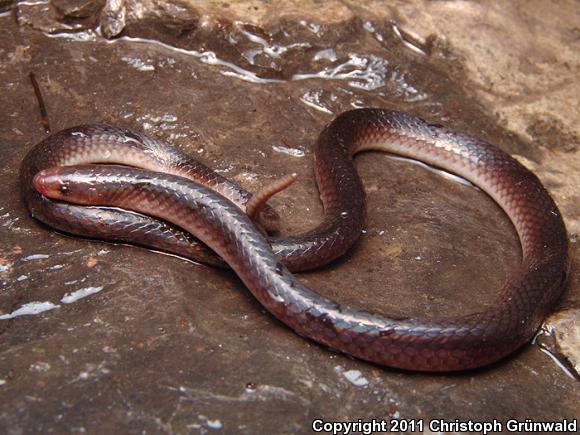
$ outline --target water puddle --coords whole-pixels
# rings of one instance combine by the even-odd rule
[[[536,344],[541,351],[550,358],[555,365],[568,377],[580,382],[580,373],[577,371],[578,367],[573,365],[570,358],[578,358],[577,343],[577,336],[568,338],[561,333],[557,333],[556,328],[549,319],[542,327],[533,340],[533,344]],[[553,317],[557,319],[564,316],[557,314]],[[564,326],[560,330],[565,331]],[[570,343],[566,342],[570,339]]]
[[[61,306],[50,301],[40,302],[35,301],[31,302],[25,303],[18,308],[9,313],[0,314],[0,320],[8,320],[23,316],[35,316],[59,307]],[[102,286],[95,287],[85,287],[65,294],[60,298],[60,302],[64,304],[70,304],[102,291],[104,287]],[[16,284],[29,279],[31,275],[20,275],[15,280]],[[86,278],[81,280],[76,280],[64,282],[64,285],[73,285],[86,280]],[[63,267],[52,267],[47,268],[51,270],[58,270]],[[63,265],[55,265],[59,266]]]
[[[203,23],[209,29],[204,34],[203,27],[191,38],[172,37],[168,34],[155,33],[156,38],[148,37],[152,32],[138,21],[134,23],[126,22],[126,14],[121,14],[114,20],[105,22],[105,27],[94,17],[58,19],[67,11],[53,11],[49,2],[23,2],[16,8],[19,22],[40,29],[50,38],[66,38],[76,42],[103,41],[114,44],[122,41],[130,43],[136,47],[159,47],[175,54],[191,56],[206,64],[218,67],[220,74],[257,84],[268,84],[307,80],[337,82],[355,90],[376,91],[381,95],[403,102],[412,103],[424,102],[431,97],[428,87],[415,80],[407,66],[407,50],[427,54],[420,46],[409,42],[411,38],[394,24],[379,25],[370,21],[353,20],[342,31],[302,20],[298,27],[288,26],[278,28],[264,29],[238,22],[226,23]],[[123,60],[140,72],[152,72],[163,66],[154,65],[151,59],[124,55]],[[346,34],[352,40],[369,38],[369,52],[353,51],[351,42],[344,42]],[[400,49],[389,50],[391,56],[386,59],[384,46],[395,43]],[[148,15],[145,6],[139,13]],[[314,103],[305,96],[305,104]],[[124,31],[111,31],[113,27]],[[207,32],[211,39],[204,38]]]
[[[305,153],[303,150],[279,145],[274,145],[276,146],[272,146],[272,148],[275,152],[288,155],[294,157],[304,157]]]
[[[70,293],[67,293],[62,297],[61,302],[65,304],[70,304],[84,298],[99,292],[103,290],[102,286],[97,287],[88,287],[77,290]]]
[[[19,308],[10,313],[6,314],[0,315],[0,320],[7,320],[15,318],[21,316],[26,316],[35,315],[58,308],[59,306],[47,301],[48,302],[30,302],[23,305]]]
[[[346,372],[342,366],[335,366],[334,370],[337,374],[341,375],[350,383],[356,387],[368,387],[369,383],[368,379],[358,370],[346,370]]]

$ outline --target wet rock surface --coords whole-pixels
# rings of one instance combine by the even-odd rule
[[[576,235],[578,231],[578,94],[570,93],[570,103],[506,103],[493,92],[505,82],[484,68],[474,75],[473,48],[437,26],[448,11],[417,3],[372,13],[371,5],[329,4],[336,13],[326,18],[314,5],[282,2],[280,20],[267,12],[270,2],[206,3],[192,7],[184,2],[65,2],[13,4],[0,18],[0,77],[1,81],[0,148],[5,160],[0,172],[0,288],[0,426],[3,432],[267,432],[305,432],[313,419],[341,420],[406,418],[499,420],[516,419],[553,420],[578,417],[578,286]],[[574,263],[568,292],[536,341],[494,367],[462,374],[434,376],[384,369],[337,354],[300,337],[268,315],[232,273],[137,248],[82,240],[58,234],[30,219],[19,197],[18,170],[26,151],[45,137],[28,74],[35,72],[47,104],[53,131],[82,123],[103,121],[134,128],[176,145],[254,192],[266,181],[296,171],[300,180],[270,202],[283,216],[283,233],[296,233],[313,228],[323,215],[312,173],[311,147],[322,127],[338,113],[357,107],[384,107],[409,111],[496,143],[538,173],[561,207],[570,230]],[[478,189],[423,166],[382,154],[368,153],[356,158],[368,195],[369,218],[366,232],[350,254],[325,269],[300,275],[300,280],[328,297],[362,308],[397,315],[434,317],[466,313],[488,305],[520,256],[516,234],[501,210]],[[563,90],[577,66],[559,52],[551,61],[555,76],[563,77]],[[521,76],[503,64],[504,75],[517,79],[514,93],[527,93],[525,75],[542,77],[533,60]],[[505,23],[492,8],[487,19],[503,33]],[[577,46],[572,30],[562,24],[561,35]],[[467,20],[459,25],[468,28],[471,11],[455,10]],[[424,30],[417,33],[414,22],[424,23]],[[485,41],[494,34],[486,27]],[[528,28],[518,20],[520,33]]]

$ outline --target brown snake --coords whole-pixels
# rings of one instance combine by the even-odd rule
[[[171,174],[107,165],[62,166],[90,163],[132,163],[112,157],[111,150],[123,142],[136,155],[146,139],[129,131],[102,126],[73,128],[49,137],[30,152],[23,163],[21,174],[24,196],[34,216],[60,229],[75,233],[81,232],[87,208],[68,204],[120,207],[168,221],[203,241],[233,269],[258,300],[275,316],[300,334],[354,356],[383,365],[420,371],[453,371],[483,366],[504,357],[531,339],[540,324],[562,293],[569,263],[567,233],[559,210],[536,176],[500,149],[483,141],[404,113],[378,109],[360,109],[341,114],[323,130],[315,146],[315,173],[325,211],[323,223],[314,231],[293,239],[274,241],[273,247],[245,214],[230,201],[207,187],[183,178],[182,168],[169,159]],[[500,290],[497,299],[487,309],[466,315],[429,321],[417,318],[391,318],[385,315],[360,311],[331,301],[300,284],[281,262],[299,270],[305,261],[325,264],[348,249],[360,233],[365,217],[364,191],[352,160],[353,154],[364,150],[381,150],[416,159],[459,175],[476,184],[500,205],[514,224],[522,244],[522,262]],[[122,133],[124,139],[112,145],[105,139],[107,129]],[[106,215],[106,228],[114,227],[116,215]],[[107,213],[118,209],[94,208],[95,213]],[[89,227],[100,221],[93,215]]]

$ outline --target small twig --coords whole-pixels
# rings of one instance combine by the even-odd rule
[[[36,98],[37,98],[40,110],[42,123],[46,134],[51,132],[48,115],[46,108],[40,88],[38,83],[33,72],[30,72],[29,77],[35,92]]]

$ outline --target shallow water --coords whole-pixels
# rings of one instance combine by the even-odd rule
[[[184,432],[188,431],[299,432],[317,417],[351,420],[377,418],[530,418],[546,420],[577,416],[578,383],[535,343],[492,368],[459,375],[426,376],[380,368],[337,354],[295,335],[265,312],[233,274],[133,247],[86,241],[58,234],[30,219],[19,198],[17,173],[24,154],[44,136],[28,73],[34,71],[42,88],[54,132],[76,124],[101,121],[128,126],[168,141],[254,191],[265,182],[296,171],[299,181],[270,201],[283,216],[283,232],[295,233],[313,228],[323,214],[312,174],[312,145],[323,126],[342,111],[358,107],[384,107],[409,111],[497,143],[504,149],[534,161],[539,151],[505,131],[469,93],[457,59],[427,41],[418,41],[395,24],[355,18],[337,26],[303,20],[285,20],[260,27],[209,17],[171,22],[153,21],[100,22],[90,10],[82,17],[57,18],[71,12],[62,1],[59,12],[48,2],[25,2],[0,18],[0,75],[5,110],[0,112],[0,148],[6,160],[0,172],[0,229],[3,241],[0,251],[0,394],[7,396],[0,406],[0,425],[11,431],[103,430],[103,426],[122,431]],[[520,256],[515,232],[501,210],[478,189],[438,171],[378,153],[365,153],[356,160],[368,194],[369,221],[360,241],[347,256],[323,270],[302,274],[301,280],[324,295],[364,309],[404,316],[434,317],[465,313],[488,305]],[[103,37],[121,26],[122,33],[110,40]]]

